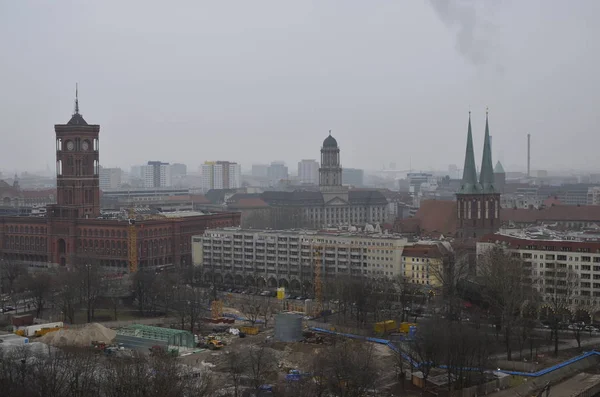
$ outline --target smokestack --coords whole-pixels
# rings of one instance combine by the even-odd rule
[[[530,177],[530,159],[531,161],[530,154],[530,134],[527,134],[527,176]]]

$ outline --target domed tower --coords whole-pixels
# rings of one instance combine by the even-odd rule
[[[336,139],[331,136],[331,129],[329,135],[323,142],[323,145],[321,149],[321,166],[319,169],[319,185],[322,187],[331,187],[342,186],[342,169],[340,163],[340,151]]]

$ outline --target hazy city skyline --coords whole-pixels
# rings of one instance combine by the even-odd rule
[[[468,113],[471,109],[476,157],[482,152],[485,109],[489,107],[494,159],[507,165],[526,165],[526,134],[532,133],[532,169],[580,168],[592,169],[600,167],[594,148],[599,141],[595,123],[600,84],[595,72],[598,28],[593,19],[600,9],[598,2],[487,1],[371,2],[354,1],[308,2],[263,1],[230,3],[178,2],[179,8],[163,2],[107,2],[73,4],[63,1],[50,5],[27,1],[0,5],[0,32],[11,39],[0,43],[4,61],[0,66],[3,91],[0,101],[4,143],[0,148],[0,170],[24,170],[55,169],[53,124],[66,123],[73,111],[74,84],[79,81],[81,112],[89,123],[100,124],[101,165],[125,168],[154,159],[187,164],[192,172],[206,160],[236,160],[246,171],[254,164],[283,159],[293,172],[299,159],[318,158],[319,146],[330,128],[340,145],[342,166],[376,170],[392,162],[400,169],[445,170],[450,163],[462,167]]]

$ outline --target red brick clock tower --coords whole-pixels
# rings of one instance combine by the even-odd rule
[[[84,219],[97,218],[100,214],[99,177],[99,125],[91,125],[87,123],[79,112],[78,97],[76,92],[75,111],[68,123],[55,125],[56,141],[57,203],[52,210],[51,217],[74,219]]]

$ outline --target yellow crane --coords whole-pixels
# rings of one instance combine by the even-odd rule
[[[321,312],[323,307],[322,290],[322,279],[321,274],[322,262],[321,258],[322,254],[321,250],[321,246],[315,246],[315,265],[314,274],[315,278],[314,282],[315,300],[315,304],[314,311],[315,315],[319,315]]]
[[[138,215],[136,212],[134,207],[130,207],[128,210],[128,251],[129,269],[131,274],[136,273],[138,269],[138,265],[139,261],[138,255],[137,236],[136,219]],[[140,215],[143,219],[141,220],[160,220],[165,219],[165,216],[161,214],[153,214],[149,215]]]
[[[135,211],[132,207],[128,211],[128,248],[129,270],[131,274],[137,273],[138,268],[137,233],[136,226]]]

